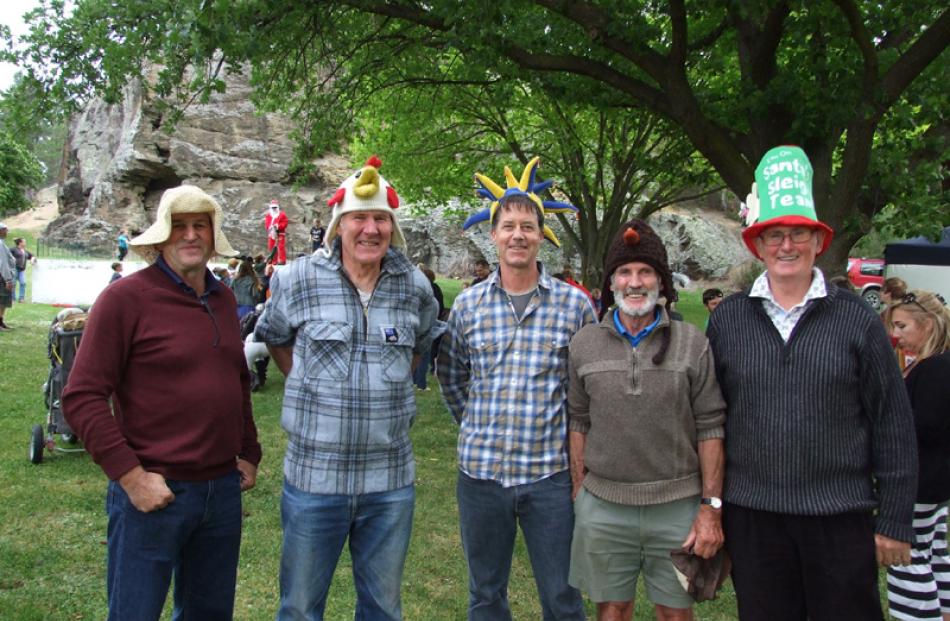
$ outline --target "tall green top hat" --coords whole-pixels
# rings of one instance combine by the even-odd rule
[[[806,226],[824,231],[825,235],[818,254],[825,252],[833,239],[833,230],[817,219],[812,189],[813,169],[804,151],[796,146],[781,146],[769,150],[762,158],[755,171],[755,182],[746,200],[745,222],[748,227],[741,233],[745,244],[756,257],[761,259],[754,242],[764,229],[773,226]]]

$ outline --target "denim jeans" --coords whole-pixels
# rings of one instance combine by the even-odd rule
[[[110,621],[131,620],[140,621],[159,620],[173,575],[175,580],[173,619],[177,621],[198,620],[228,620],[232,618],[241,533],[241,497],[239,476],[237,470],[220,478],[208,481],[165,481],[176,497],[166,508],[145,514],[135,508],[120,485],[115,480],[109,483],[106,502],[108,517],[108,545],[107,584]]]
[[[27,286],[26,275],[25,270],[17,270],[16,278],[19,285],[19,292],[17,298],[17,302],[22,302],[25,300],[26,284]]]
[[[468,564],[470,600],[468,617],[470,621],[506,621],[511,619],[507,590],[517,526],[519,523],[525,539],[539,595],[544,621],[582,621],[586,618],[580,592],[568,584],[570,553],[574,519],[569,471],[564,471],[532,483],[505,488],[496,482],[475,479],[460,471],[457,486],[462,542]]]
[[[283,546],[280,573],[280,608],[277,615],[278,621],[323,621],[329,587],[344,544],[348,539],[357,598],[355,621],[393,621],[402,619],[400,591],[404,565],[410,538],[416,491],[412,485],[390,491],[351,496],[315,494],[296,489],[285,481],[281,503]]]
[[[413,382],[416,387],[424,390],[427,386],[427,377],[431,356],[431,348],[426,348],[421,354],[419,362],[413,372]]]

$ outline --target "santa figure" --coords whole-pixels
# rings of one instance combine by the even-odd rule
[[[268,212],[265,215],[265,227],[268,237],[268,261],[272,264],[284,265],[286,262],[286,230],[288,223],[288,219],[285,213],[281,211],[277,199],[270,201]],[[276,243],[276,254],[273,252]]]

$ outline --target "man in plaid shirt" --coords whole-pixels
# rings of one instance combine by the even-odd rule
[[[440,351],[438,373],[447,406],[460,426],[458,449],[460,471],[457,486],[462,541],[469,567],[469,620],[511,620],[507,589],[516,530],[519,522],[527,544],[545,620],[581,620],[585,618],[581,596],[568,582],[573,516],[567,446],[567,345],[579,328],[596,320],[589,299],[578,289],[549,276],[536,260],[544,234],[543,209],[537,195],[510,187],[491,210],[492,236],[499,254],[499,267],[487,280],[463,291],[455,301]]]
[[[409,430],[417,410],[411,372],[413,357],[426,350],[442,328],[429,280],[398,249],[406,245],[394,211],[399,199],[378,172],[380,162],[374,156],[365,167],[347,179],[329,204],[335,205],[322,250],[279,269],[271,280],[272,295],[255,329],[256,339],[266,343],[278,368],[287,376],[281,422],[288,436],[281,507],[283,533],[278,620],[323,619],[328,590],[345,541],[349,540],[359,618],[396,621],[402,618],[400,591],[414,508],[414,462]]]

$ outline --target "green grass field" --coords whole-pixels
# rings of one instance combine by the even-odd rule
[[[106,617],[104,577],[106,519],[104,512],[105,476],[85,453],[45,455],[42,464],[34,465],[27,460],[31,426],[47,421],[41,391],[49,369],[46,353],[47,329],[58,308],[24,303],[7,311],[7,322],[15,330],[0,334],[0,384],[4,406],[0,419],[0,561],[0,618],[10,621],[93,620]],[[413,537],[406,567],[402,601],[407,620],[437,621],[465,619],[467,598],[467,574],[459,537],[455,491],[455,426],[435,391],[418,392],[419,413],[412,432],[418,465],[417,498]],[[245,525],[237,591],[235,618],[242,621],[273,619],[278,601],[278,571],[281,542],[279,504],[285,436],[278,424],[283,382],[273,366],[265,389],[252,397],[264,455],[256,488],[245,495]],[[516,621],[541,618],[534,584],[523,542],[518,538],[510,588],[510,602]],[[335,620],[353,619],[354,593],[349,559],[345,551],[330,591],[326,619]],[[697,618],[713,620],[736,619],[732,585],[727,582],[718,600],[697,607]],[[679,307],[688,320],[702,322],[704,311],[696,293],[687,293]],[[635,619],[653,619],[652,606],[640,596]],[[461,287],[457,281],[440,281],[450,302]]]

